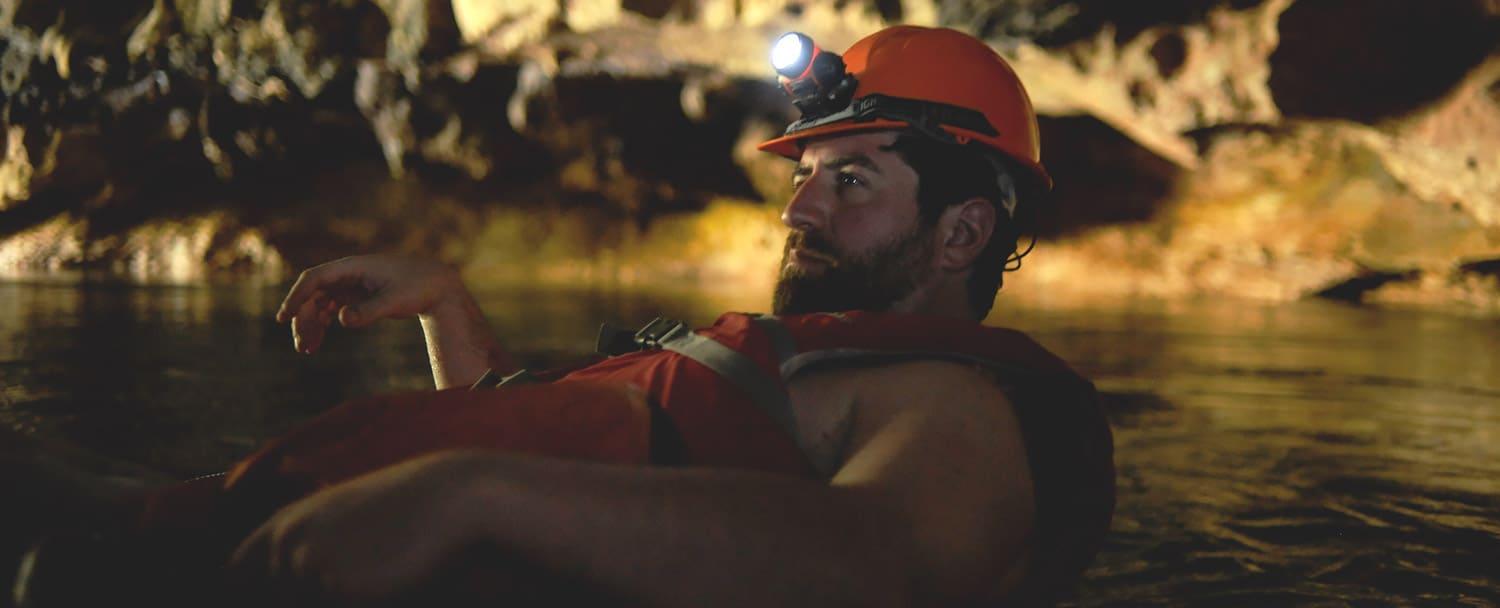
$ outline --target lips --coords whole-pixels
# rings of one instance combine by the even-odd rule
[[[791,250],[794,261],[799,262],[815,262],[824,264],[832,267],[838,265],[837,259],[829,255],[801,247],[796,247]]]

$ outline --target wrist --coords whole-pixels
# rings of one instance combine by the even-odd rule
[[[472,311],[477,311],[477,306],[458,272],[454,269],[447,266],[442,266],[438,276],[435,281],[436,294],[427,308],[418,315],[423,318],[431,317],[436,318],[461,317]]]

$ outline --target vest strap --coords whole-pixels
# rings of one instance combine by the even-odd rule
[[[790,403],[790,398],[779,382],[773,380],[760,370],[750,358],[730,348],[715,340],[689,331],[674,334],[658,343],[662,349],[678,353],[709,368],[744,391],[758,407],[787,432],[799,446],[806,453]]]
[[[751,319],[753,323],[761,328],[767,335],[772,345],[773,351],[777,358],[778,365],[783,365],[798,353],[795,340],[789,331],[776,315],[751,315]]]

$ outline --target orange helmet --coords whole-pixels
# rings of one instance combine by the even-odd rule
[[[784,136],[761,143],[757,148],[795,160],[801,155],[800,141],[829,134],[900,128],[911,128],[940,139],[962,144],[974,141],[993,149],[1029,168],[1048,189],[1053,182],[1040,161],[1039,137],[1036,117],[1025,89],[1011,67],[989,46],[966,34],[951,29],[896,25],[866,37],[852,45],[843,56],[848,73],[857,82],[847,106],[828,113],[812,112],[788,127]],[[814,47],[807,55],[814,58],[821,52]],[[784,76],[783,85],[791,93],[792,87]]]

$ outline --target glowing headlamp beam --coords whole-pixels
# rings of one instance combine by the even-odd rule
[[[771,54],[771,62],[774,69],[780,74],[789,78],[795,78],[803,74],[806,70],[814,53],[812,40],[806,35],[795,32],[790,32],[780,37],[774,45]]]

